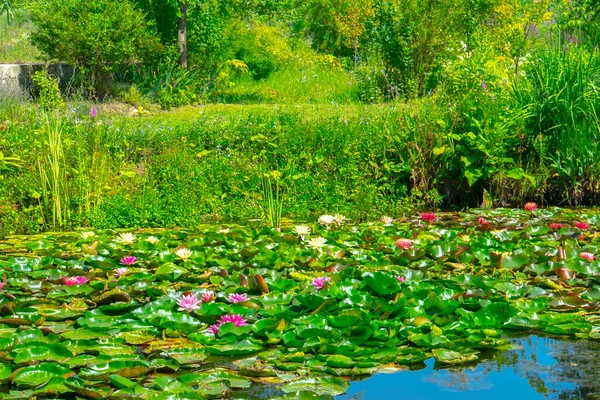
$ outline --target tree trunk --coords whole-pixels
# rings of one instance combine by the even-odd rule
[[[180,56],[180,64],[182,68],[187,69],[187,20],[188,6],[189,2],[187,1],[180,1],[179,4],[181,15],[179,22],[178,33],[178,44]]]

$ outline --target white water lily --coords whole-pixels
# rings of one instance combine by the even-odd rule
[[[385,225],[387,226],[392,224],[394,221],[394,219],[388,216],[382,216],[380,220]]]
[[[335,217],[331,215],[321,215],[318,220],[319,223],[323,225],[328,226],[335,222]]]
[[[185,261],[191,257],[192,253],[188,248],[181,248],[177,250],[176,249],[175,253],[178,257]]]
[[[81,232],[80,234],[81,236],[84,240],[95,236],[95,233],[90,231],[86,232]]]
[[[309,240],[307,245],[311,248],[316,250],[321,251],[321,248],[326,245],[327,240],[323,237],[318,237],[312,238]]]
[[[225,234],[230,232],[230,229],[228,228],[220,228],[218,232],[219,233],[223,233]]]
[[[161,240],[158,237],[154,236],[150,236],[145,239],[145,240],[150,243],[156,245]]]
[[[339,214],[335,214],[334,217],[334,223],[339,226],[341,226],[346,218],[344,215]]]
[[[308,235],[310,235],[311,231],[311,227],[306,225],[298,225],[294,227],[293,232],[303,240],[305,240]]]
[[[136,236],[131,233],[120,233],[115,240],[120,243],[124,244],[133,245],[136,239]]]

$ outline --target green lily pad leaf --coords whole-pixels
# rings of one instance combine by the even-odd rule
[[[119,375],[113,374],[108,376],[110,380],[113,385],[120,389],[125,388],[131,388],[136,387],[137,383],[133,381]]]
[[[436,360],[441,363],[450,365],[459,364],[476,361],[478,358],[475,353],[462,353],[446,349],[441,348],[439,349],[433,349],[432,352]]]
[[[73,373],[67,368],[55,363],[44,363],[22,368],[15,371],[12,381],[15,384],[22,387],[36,387],[49,382],[52,378],[57,377],[64,378]]]
[[[239,389],[248,388],[252,385],[252,381],[235,373],[223,370],[224,371],[218,371],[207,373],[197,373],[187,374],[179,376],[180,380],[191,385],[202,385],[213,382],[227,381],[230,387]]]
[[[334,355],[327,357],[326,362],[327,365],[332,367],[343,368],[349,368],[355,365],[357,363],[355,362],[351,358],[341,355]]]
[[[174,282],[180,279],[184,275],[188,274],[188,270],[185,268],[172,263],[165,263],[160,266],[155,272],[155,276],[157,280],[166,280]]]
[[[207,349],[211,354],[220,355],[243,355],[252,354],[262,350],[262,347],[248,340],[244,340],[232,345],[228,344],[226,345],[216,345],[207,347]]]
[[[330,395],[334,396],[344,394],[347,390],[349,385],[345,380],[335,377],[324,376],[322,377],[318,377],[304,378],[284,384],[281,389],[287,393],[302,391],[310,391],[315,393],[318,395]]]
[[[397,293],[399,292],[401,288],[399,283],[397,279],[393,276],[384,273],[378,272],[367,272],[362,275],[363,279],[372,290],[380,296],[385,296]]]
[[[70,378],[64,381],[64,385],[76,393],[80,395],[85,396],[85,398],[96,399],[104,399],[111,395],[114,389],[106,388],[90,388],[86,386],[85,382],[79,379],[74,378]]]

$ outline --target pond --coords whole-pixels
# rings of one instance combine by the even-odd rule
[[[340,400],[357,400],[407,398],[413,400],[442,398],[446,400],[482,400],[503,400],[507,398],[546,399],[600,399],[600,343],[592,341],[574,341],[563,338],[559,340],[551,338],[532,335],[527,337],[511,339],[512,342],[520,345],[523,349],[489,353],[487,359],[480,358],[480,364],[450,368],[436,365],[434,360],[427,360],[422,368],[388,374],[378,374],[361,381],[352,382],[346,394],[336,397]]]
[[[595,354],[600,333],[600,264],[596,257],[600,253],[599,218],[595,210],[529,209],[474,210],[467,213],[425,214],[395,221],[390,218],[354,225],[340,216],[322,216],[318,222],[275,229],[263,226],[200,226],[195,229],[103,230],[10,237],[0,243],[0,398],[13,399],[37,397],[133,399],[240,398],[324,399],[342,395],[341,399],[396,398],[398,393],[415,398],[503,397],[511,390],[518,397],[576,398],[597,393]]]

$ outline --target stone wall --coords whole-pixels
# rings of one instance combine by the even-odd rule
[[[34,73],[45,68],[48,70],[49,75],[58,79],[59,85],[62,91],[67,87],[73,76],[75,69],[71,66],[63,64],[52,64],[48,65],[42,64],[0,64],[0,96],[6,96],[22,98],[31,97],[32,93],[33,85],[31,78]]]

